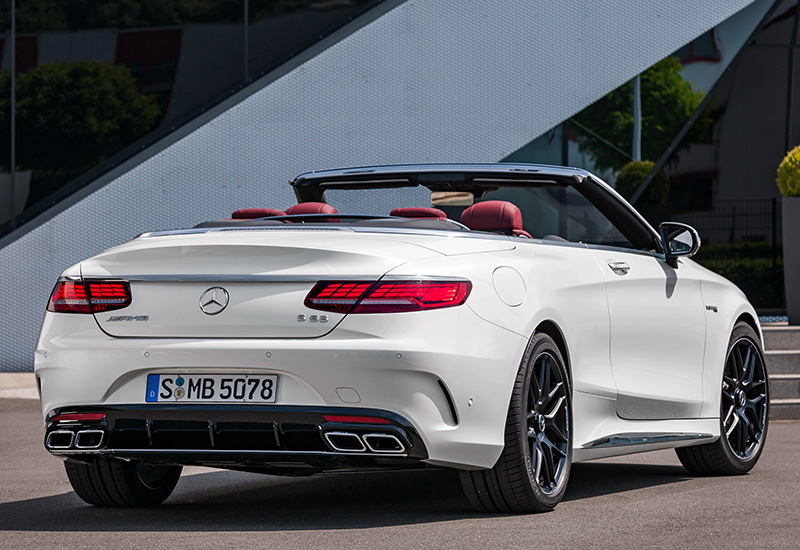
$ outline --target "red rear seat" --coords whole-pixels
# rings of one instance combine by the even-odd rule
[[[461,218],[461,223],[471,229],[531,238],[531,235],[524,230],[521,212],[514,204],[504,201],[486,201],[475,204],[463,211]]]
[[[232,214],[232,219],[247,219],[280,216],[285,216],[287,213],[276,209],[266,208],[248,208],[234,211]]]
[[[393,216],[414,219],[447,219],[445,212],[435,208],[411,207],[407,207],[403,208],[398,208],[391,210],[390,215]]]
[[[338,214],[338,211],[332,206],[326,203],[314,202],[305,202],[289,207],[286,211],[287,215],[321,214]]]

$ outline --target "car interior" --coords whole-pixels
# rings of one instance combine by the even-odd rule
[[[651,251],[659,251],[658,236],[632,213],[631,208],[597,185],[580,185],[553,181],[529,182],[474,179],[469,186],[460,181],[447,186],[439,180],[435,184],[421,183],[431,191],[431,207],[400,207],[392,209],[386,216],[341,214],[335,207],[325,202],[324,189],[381,189],[389,187],[416,187],[412,182],[362,182],[326,183],[298,194],[300,202],[283,210],[268,208],[248,208],[236,210],[228,220],[198,224],[197,228],[233,225],[267,225],[291,223],[345,223],[349,225],[377,225],[383,227],[405,227],[410,229],[467,230],[507,235],[513,237],[561,242],[592,244]],[[312,195],[320,200],[308,200]]]

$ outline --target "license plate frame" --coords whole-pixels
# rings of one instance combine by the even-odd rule
[[[277,402],[279,376],[275,374],[212,374],[190,373],[173,374],[165,373],[148,374],[145,395],[146,403],[240,403],[268,404]]]

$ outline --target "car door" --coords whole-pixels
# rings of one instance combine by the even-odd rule
[[[673,419],[698,417],[702,400],[702,378],[705,342],[705,315],[697,269],[692,262],[680,261],[677,269],[669,266],[662,256],[655,253],[589,245],[606,279],[610,318],[610,361],[618,393],[617,410],[619,416],[628,419]]]
[[[699,269],[693,262],[678,260],[678,268],[671,267],[660,252],[660,239],[651,226],[604,184],[588,176],[574,184],[490,193],[485,198],[508,198],[523,209],[524,229],[536,238],[584,244],[602,271],[609,314],[609,360],[617,393],[617,414],[627,419],[674,419],[699,417],[702,398],[702,379],[705,343],[705,311],[700,289]],[[582,276],[589,280],[589,273]]]

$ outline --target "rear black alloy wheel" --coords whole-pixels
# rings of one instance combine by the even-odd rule
[[[91,464],[69,460],[64,463],[68,478],[77,495],[87,503],[98,506],[153,506],[161,503],[172,493],[178,481],[182,468],[178,466],[153,466],[137,461],[126,462],[121,460],[101,458],[97,457]]]
[[[562,356],[554,341],[547,334],[537,333],[531,339],[519,370],[512,394],[506,425],[504,450],[495,466],[489,470],[468,471],[459,473],[467,499],[477,510],[495,512],[543,512],[552,510],[563,497],[570,473],[572,449],[572,421],[570,384]]]
[[[768,380],[763,353],[757,337],[752,328],[743,322],[735,326],[730,340],[722,380],[720,419],[721,437],[713,444],[676,449],[679,459],[690,472],[703,475],[730,475],[747,473],[756,463],[762,451],[768,428],[769,418],[769,399]]]

